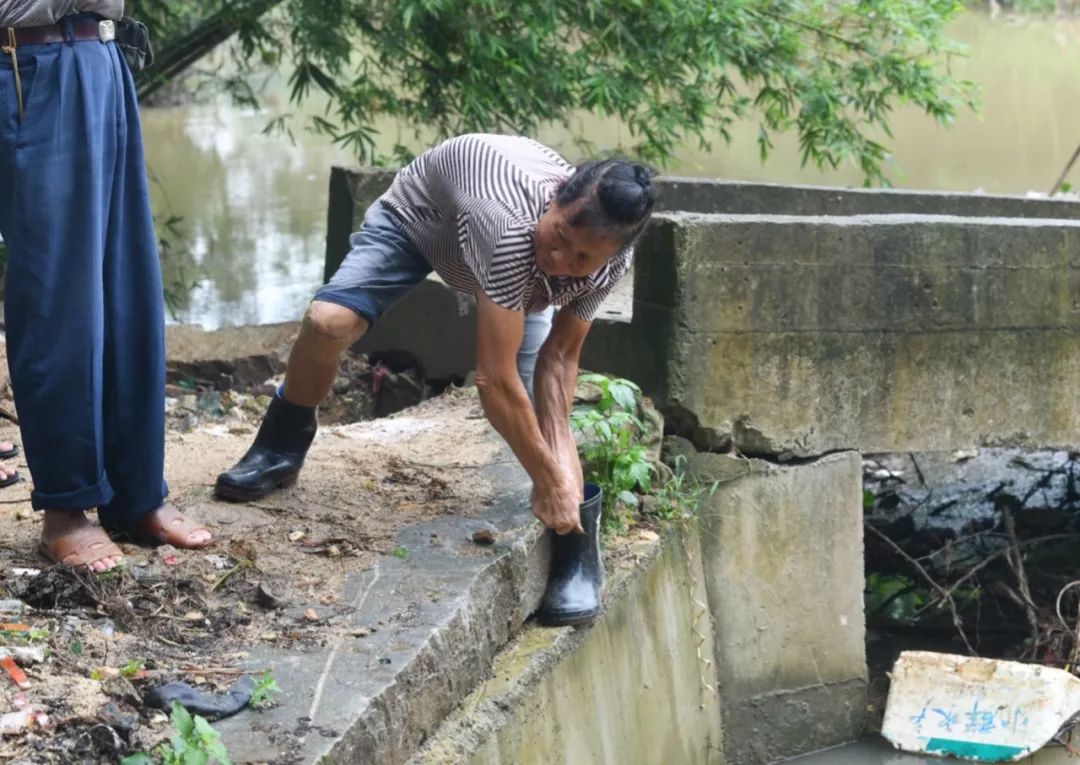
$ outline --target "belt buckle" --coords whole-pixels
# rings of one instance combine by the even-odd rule
[[[115,22],[109,18],[105,20],[101,20],[98,25],[98,31],[100,40],[105,43],[114,41],[116,36],[116,31]]]

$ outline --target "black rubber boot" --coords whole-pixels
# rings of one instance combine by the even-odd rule
[[[552,557],[548,584],[542,604],[537,614],[538,623],[548,626],[576,625],[592,621],[600,613],[604,578],[604,571],[600,548],[600,522],[603,493],[597,485],[585,484],[585,500],[580,506],[581,523],[585,534],[552,535]]]
[[[267,411],[254,442],[242,459],[232,468],[218,476],[215,488],[216,498],[232,501],[247,501],[262,498],[277,489],[294,485],[317,429],[316,408],[293,404],[275,394]]]

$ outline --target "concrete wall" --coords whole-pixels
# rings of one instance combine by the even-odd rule
[[[861,457],[856,453],[844,451],[801,466],[784,466],[716,454],[694,454],[689,461],[689,472],[704,486],[721,481],[716,493],[703,499],[700,509],[700,538],[709,608],[713,618],[716,673],[726,734],[724,749],[727,765],[757,765],[857,739],[865,729],[867,675],[864,644]]]
[[[1061,199],[1032,199],[1027,197],[914,191],[851,189],[837,187],[801,186],[659,176],[656,181],[658,193],[658,211],[772,215],[824,215],[915,214],[954,215],[972,217],[1003,217],[1080,219],[1080,202]],[[374,168],[335,168],[331,171],[326,270],[327,280],[347,252],[349,235],[358,226],[364,211],[391,183],[394,171]]]
[[[686,548],[698,549],[696,533],[689,528],[687,539],[675,532],[662,546],[654,543],[641,547],[647,564],[622,575],[608,592],[606,612],[594,628],[581,630],[529,628],[496,659],[490,679],[474,692],[412,763],[490,765],[651,765],[668,762],[722,765],[722,727],[716,695],[705,686],[711,679],[711,666],[699,659],[695,629],[701,635],[703,656],[708,657],[712,647],[709,619],[694,619],[705,596],[700,557],[687,557]]]
[[[854,452],[839,453],[799,466],[781,466],[722,455],[693,453],[687,465],[693,480],[718,488],[701,503],[698,520],[669,530],[656,553],[622,549],[617,559],[645,559],[628,573],[617,574],[600,621],[586,630],[528,628],[494,661],[491,677],[452,714],[412,763],[490,765],[713,763],[727,765],[759,765],[860,738],[866,723],[866,677],[862,596],[861,460]]]
[[[633,276],[633,322],[597,321],[582,354],[585,367],[635,378],[656,399],[679,432],[693,432],[700,447],[715,448],[733,443],[746,453],[800,458],[847,447],[871,451],[941,450],[983,444],[1074,447],[1080,437],[1080,405],[1064,392],[1080,384],[1080,222],[1075,220],[1078,203],[1005,197],[879,192],[667,179],[659,182],[671,205],[762,211],[766,207],[806,213],[930,209],[1026,216],[1005,218],[911,215],[660,215],[639,247]],[[361,343],[362,351],[406,347],[426,361],[431,376],[466,373],[474,365],[474,307],[431,282],[401,302]],[[337,168],[333,174],[328,259],[343,255],[358,216],[391,180],[389,172],[357,173]],[[1060,221],[1031,217],[1054,213]]]
[[[593,366],[634,377],[671,411],[692,412],[713,442],[733,441],[745,452],[804,457],[846,447],[869,451],[946,450],[974,444],[1074,445],[1080,437],[1080,402],[1065,393],[1080,386],[1080,222],[905,216],[814,217],[669,215],[656,223],[639,248],[635,265],[634,316],[626,345],[648,350],[643,367],[635,357],[605,357]]]

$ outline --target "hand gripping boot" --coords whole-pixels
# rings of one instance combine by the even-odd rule
[[[538,623],[548,626],[577,625],[592,621],[600,613],[604,578],[604,571],[600,548],[600,522],[603,494],[602,490],[594,484],[585,484],[585,500],[580,506],[581,523],[585,534],[552,535],[552,557],[548,585],[542,604],[537,614]]]
[[[262,498],[277,489],[294,485],[317,429],[316,409],[290,403],[279,395],[273,397],[254,442],[242,459],[232,468],[218,476],[215,487],[216,498],[232,501],[247,501]]]

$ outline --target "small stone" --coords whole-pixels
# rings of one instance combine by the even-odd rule
[[[326,551],[328,556],[332,558],[339,558],[342,554],[340,548],[336,545],[332,544],[328,546]]]
[[[183,619],[186,621],[193,622],[202,621],[205,617],[203,613],[199,611],[190,611],[184,615]]]
[[[114,701],[110,701],[101,707],[98,714],[99,720],[105,724],[121,732],[129,733],[138,721],[138,714],[133,710]]]
[[[968,449],[966,450],[958,450],[953,452],[952,455],[954,462],[960,462],[972,459],[978,456],[978,449]]]
[[[319,616],[314,608],[310,608],[305,611],[304,617],[309,621],[315,622],[319,621]]]
[[[350,630],[347,634],[352,637],[362,638],[363,637],[368,637],[377,631],[373,628],[363,627]]]
[[[278,635],[275,633],[263,633],[260,637],[261,640],[268,642],[274,642],[278,639]]]
[[[496,540],[496,533],[494,529],[489,527],[484,527],[474,531],[472,535],[472,541],[478,545],[489,546],[494,544]]]
[[[16,520],[26,520],[30,519],[32,515],[31,511],[25,508],[18,508],[15,512],[15,516]]]
[[[280,608],[283,604],[282,598],[276,593],[272,589],[268,583],[264,582],[258,582],[255,599],[257,605],[265,608],[274,609]]]
[[[288,536],[288,540],[295,543],[305,538],[306,534],[304,531],[297,530],[292,532]]]

